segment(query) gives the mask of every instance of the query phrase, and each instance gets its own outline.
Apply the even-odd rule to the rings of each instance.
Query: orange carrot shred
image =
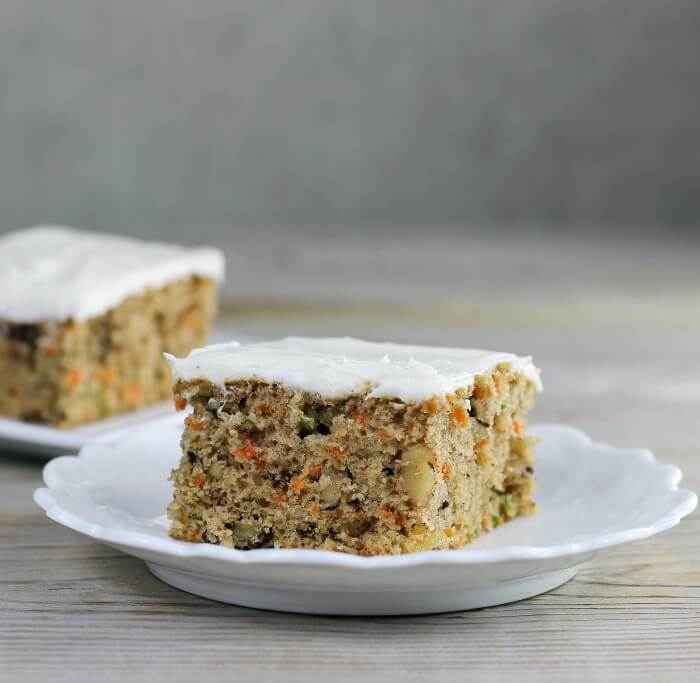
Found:
[[[80,382],[82,378],[82,374],[80,370],[74,367],[68,374],[67,379],[67,383],[70,388],[75,388]]]
[[[130,382],[125,384],[123,388],[123,393],[127,401],[132,404],[138,404],[141,400],[141,390],[134,382]]]
[[[205,427],[204,422],[198,419],[193,415],[188,415],[184,421],[185,424],[195,431],[202,431]]]
[[[235,449],[232,453],[235,457],[246,460],[250,460],[255,459],[257,455],[257,451],[255,447],[250,440],[247,440],[242,448]]]
[[[319,503],[314,501],[311,505],[310,508],[310,513],[311,517],[316,518],[318,518],[320,514],[320,507]]]
[[[469,422],[469,418],[468,414],[462,406],[456,406],[452,411],[452,418],[455,423],[463,427],[468,426]]]
[[[205,475],[201,473],[199,473],[194,476],[192,480],[192,484],[198,488],[202,488],[205,482]]]
[[[301,493],[305,485],[305,483],[302,477],[296,476],[291,479],[291,485],[294,493],[299,494]]]
[[[378,516],[386,520],[391,520],[397,526],[401,528],[405,525],[406,520],[405,516],[399,513],[393,513],[392,511],[385,509],[380,509],[378,512]]]
[[[331,454],[336,461],[340,463],[341,462],[345,459],[345,454],[341,449],[337,448],[331,448],[330,451]]]
[[[176,410],[181,411],[185,409],[187,405],[187,401],[184,399],[177,399],[175,402]]]
[[[360,426],[365,427],[366,425],[366,416],[363,414],[359,413],[355,415],[355,419],[358,423]]]

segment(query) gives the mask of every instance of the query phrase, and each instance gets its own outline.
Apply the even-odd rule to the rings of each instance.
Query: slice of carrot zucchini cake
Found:
[[[170,374],[162,353],[166,351],[182,355],[205,343],[217,308],[217,285],[224,275],[223,254],[212,248],[190,249],[175,245],[145,242],[125,237],[84,232],[63,227],[45,226],[9,233],[0,238],[0,416],[69,427],[172,398]]]
[[[170,356],[177,408],[193,408],[185,418],[181,462],[171,475],[176,488],[169,510],[172,537],[182,540],[218,544],[241,549],[268,547],[318,548],[370,555],[459,547],[506,521],[533,510],[533,440],[526,435],[526,416],[540,387],[539,373],[529,358],[490,351],[373,343],[348,338],[326,339],[290,338],[279,341],[248,344],[229,343],[196,350],[183,359]]]

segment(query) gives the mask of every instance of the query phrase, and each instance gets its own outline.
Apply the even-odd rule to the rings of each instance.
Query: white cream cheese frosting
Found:
[[[539,373],[529,357],[519,357],[513,354],[475,349],[464,349],[377,343],[348,338],[313,338],[291,337],[277,341],[240,344],[236,342],[214,345],[192,351],[186,358],[178,359],[166,353],[176,380],[205,379],[219,385],[232,380],[256,378],[269,382],[279,382],[295,389],[314,392],[333,399],[369,390],[368,397],[395,398],[409,402],[422,400],[470,386],[477,375],[487,373],[501,363],[509,363],[534,382],[538,390],[542,388]]]
[[[147,289],[158,288],[182,278],[197,275],[221,281],[224,275],[224,256],[219,250],[212,248],[188,248],[175,245],[142,241],[126,237],[79,231],[61,226],[40,226],[0,236],[0,318],[22,323],[73,318],[80,321],[105,313],[128,297],[144,293]]]

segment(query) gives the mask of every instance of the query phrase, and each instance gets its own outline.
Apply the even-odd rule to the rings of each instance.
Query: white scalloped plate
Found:
[[[150,422],[155,419],[175,413],[172,401],[155,404],[142,409],[126,413],[67,429],[62,429],[48,425],[36,424],[0,416],[0,449],[17,452],[29,457],[40,457],[44,458],[76,452],[93,439],[115,438],[125,430]]]
[[[682,476],[678,467],[657,463],[650,452],[640,449],[618,449],[594,443],[582,433],[567,426],[543,425],[531,428],[533,434],[542,437],[536,470],[539,485],[537,514],[508,523],[463,549],[423,552],[400,556],[362,557],[323,551],[282,549],[234,550],[207,544],[190,544],[168,538],[163,513],[172,495],[167,476],[178,461],[181,416],[165,419],[123,434],[115,441],[90,443],[76,456],[61,457],[48,463],[43,471],[46,487],[36,490],[34,500],[57,522],[144,560],[154,575],[177,588],[220,601],[265,609],[326,614],[376,615],[429,613],[483,607],[526,598],[554,588],[574,577],[581,564],[603,548],[651,536],[673,526],[697,506],[696,494],[677,488]]]

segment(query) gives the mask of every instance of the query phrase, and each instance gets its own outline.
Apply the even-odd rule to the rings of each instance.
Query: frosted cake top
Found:
[[[519,357],[512,354],[474,349],[463,349],[367,342],[350,338],[312,338],[290,337],[278,341],[241,344],[236,342],[214,345],[192,351],[186,358],[179,359],[167,354],[175,379],[205,379],[222,386],[226,380],[257,378],[269,382],[278,382],[293,388],[336,398],[371,390],[367,397],[396,398],[407,401],[418,401],[471,386],[476,375],[488,373],[501,363],[508,363],[531,380],[541,390],[540,374],[529,357]]]
[[[58,226],[40,226],[0,236],[0,318],[22,323],[72,318],[81,321],[104,313],[130,296],[142,294],[149,288],[158,288],[182,278],[197,275],[222,281],[224,273],[224,255],[215,248],[190,248],[162,243],[146,242],[126,237],[86,232]]]

